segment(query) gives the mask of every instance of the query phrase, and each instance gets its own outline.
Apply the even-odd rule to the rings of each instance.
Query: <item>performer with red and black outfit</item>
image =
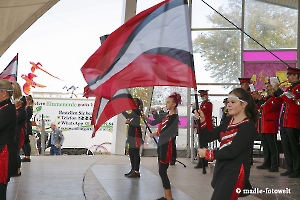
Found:
[[[26,110],[27,114],[26,123],[26,129],[27,129],[25,137],[24,145],[22,147],[23,153],[24,151],[25,157],[22,159],[20,160],[23,162],[29,162],[31,161],[30,157],[31,153],[31,148],[30,144],[29,135],[32,135],[32,125],[31,120],[33,113],[33,99],[31,95],[27,95],[29,96],[26,96]]]
[[[140,112],[143,111],[143,104],[141,100],[137,98],[134,98],[135,103],[137,104],[138,108],[137,110],[133,110],[130,114],[126,112],[123,112],[124,117],[127,118],[127,123],[129,124],[128,131],[127,143],[129,144],[129,154],[131,165],[131,171],[125,174],[126,177],[131,178],[139,178],[140,176],[139,170],[140,164],[140,146],[144,144],[144,142],[142,138],[142,133],[140,123],[141,118],[140,116]]]
[[[207,121],[207,126],[209,131],[212,131],[213,129],[212,113],[213,109],[213,104],[209,101],[208,96],[208,90],[199,90],[200,96],[202,100],[199,107],[203,112]],[[202,163],[200,159],[198,163],[194,168],[202,168]],[[202,141],[200,141],[200,137],[198,135],[198,142],[200,146],[200,142],[204,142]],[[197,133],[198,129],[198,125],[197,124],[195,125],[196,129],[196,133],[199,134]],[[202,145],[201,146],[207,147],[207,143]],[[194,113],[196,109],[194,109],[193,108],[192,113]],[[206,167],[208,164],[207,160],[205,163]]]
[[[20,151],[20,150],[24,144],[27,132],[26,125],[27,114],[26,109],[26,100],[25,96],[21,96],[23,97],[19,100],[17,100],[15,101],[17,120],[17,124],[15,134],[15,141],[18,145],[18,155]],[[12,176],[20,176],[21,174],[20,167],[21,169],[21,159],[19,154],[18,169],[14,174],[13,172]]]
[[[276,89],[275,96],[280,97],[284,101],[283,106],[280,117],[280,131],[283,150],[285,158],[288,168],[286,172],[279,174],[282,176],[287,176],[290,178],[300,178],[300,149],[299,145],[300,127],[300,106],[296,102],[300,97],[300,80],[299,82],[300,69],[293,68],[288,66],[287,71],[287,79],[291,84],[291,85],[286,92],[279,88],[279,84],[274,84],[274,89]]]
[[[262,165],[255,167],[258,169],[269,169],[269,172],[278,172],[278,151],[276,143],[279,123],[279,118],[281,107],[283,102],[282,99],[275,97],[274,94],[275,90],[270,83],[269,78],[265,84],[266,86],[266,91],[268,95],[266,98],[262,98],[259,93],[255,93],[255,99],[258,99],[257,105],[259,105],[260,114],[258,124],[258,132],[260,133],[260,137],[262,144],[264,152],[264,161]]]
[[[200,157],[204,157],[210,161],[216,158],[216,164],[211,184],[214,189],[211,200],[218,200],[223,199],[230,200],[237,200],[239,196],[247,195],[242,193],[243,189],[251,189],[252,187],[249,181],[250,171],[249,155],[251,147],[257,134],[255,123],[256,124],[258,116],[258,112],[253,99],[249,93],[239,87],[229,93],[228,100],[228,112],[232,117],[223,122],[220,126],[216,127],[211,133],[207,128],[205,115],[200,108],[199,111],[200,115],[195,111],[195,117],[199,119],[200,117],[201,127],[200,133],[207,143],[217,139],[221,142],[219,149],[216,150],[198,149],[198,153]]]
[[[148,119],[144,114],[143,117],[146,121],[152,125],[159,124],[157,132],[151,134],[150,137],[159,136],[158,146],[157,150],[158,156],[159,172],[162,182],[164,190],[164,197],[159,198],[159,200],[172,200],[172,196],[170,182],[167,174],[167,170],[172,159],[172,152],[177,149],[173,149],[172,140],[178,132],[178,124],[179,120],[178,115],[176,111],[177,106],[181,103],[181,97],[179,93],[174,92],[167,98],[166,103],[166,107],[169,113],[165,117],[161,117],[152,121]]]
[[[211,131],[213,130],[212,112],[213,110],[213,104],[209,101],[208,96],[208,91],[210,90],[199,90],[200,96],[202,100],[199,107],[203,112],[207,120],[207,126],[210,132]],[[193,109],[193,114],[195,111],[195,109]]]
[[[10,179],[12,172],[17,170],[17,145],[14,140],[14,136],[17,122],[16,109],[15,105],[11,101],[10,99],[14,92],[14,98],[19,98],[21,95],[21,91],[19,86],[16,82],[12,83],[6,80],[0,80],[0,122],[1,120],[0,127],[0,199],[6,199],[7,185]]]

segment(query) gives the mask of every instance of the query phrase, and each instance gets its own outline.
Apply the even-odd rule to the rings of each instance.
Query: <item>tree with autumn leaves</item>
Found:
[[[268,49],[296,48],[297,30],[297,10],[291,9],[251,0],[247,0],[245,8],[245,32],[255,39]],[[209,71],[215,82],[222,83],[228,83],[237,82],[237,77],[240,77],[241,73],[241,63],[240,59],[241,45],[241,31],[237,30],[215,30],[211,31],[201,31],[193,42],[194,49],[194,53],[200,53],[200,55],[203,59],[205,64],[204,65],[205,70]],[[239,27],[241,27],[241,11],[242,1],[228,1],[228,6],[224,7],[220,7],[217,9],[221,14],[225,16]],[[218,14],[212,10],[207,19],[213,26],[213,28],[233,28],[233,26],[231,25]],[[245,35],[244,49],[263,49],[256,43]]]
[[[297,10],[291,9],[251,0],[247,0],[245,12],[245,32],[247,33],[268,49],[292,48],[296,48],[297,30]],[[237,30],[214,30],[212,31],[201,31],[193,41],[194,53],[200,53],[193,56],[200,56],[205,60],[204,68],[211,73],[211,77],[218,83],[228,83],[237,82],[237,77],[241,76],[241,64],[240,60],[241,48],[241,31]],[[228,1],[228,5],[217,8],[219,12],[239,27],[241,27],[242,9],[242,1],[236,0]],[[179,92],[183,97],[183,102],[186,102],[186,88],[170,87],[155,87],[152,100],[152,105],[163,105],[167,95],[174,91]],[[210,15],[206,19],[213,25],[212,28],[233,28],[232,25],[218,14],[212,10]],[[140,97],[146,106],[150,92],[150,88],[135,88],[130,90],[133,97]],[[244,49],[263,49],[256,43],[245,35]]]

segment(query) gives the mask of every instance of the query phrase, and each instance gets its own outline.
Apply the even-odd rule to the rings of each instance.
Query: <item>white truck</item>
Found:
[[[113,120],[110,120],[103,125],[97,132],[95,137],[91,138],[93,130],[93,126],[90,124],[91,120],[94,103],[94,99],[78,98],[74,96],[71,99],[69,93],[40,92],[39,92],[33,92],[34,105],[32,118],[33,124],[42,125],[42,115],[45,122],[45,130],[48,136],[51,131],[50,126],[51,122],[55,122],[60,130],[62,130],[65,139],[62,148],[62,154],[73,155],[79,155],[86,154],[88,149],[90,149],[92,154],[96,147],[91,147],[94,145],[99,145],[103,143],[103,149],[99,148],[103,153],[105,149],[107,149],[106,153],[111,151],[111,144],[112,137],[111,133],[113,129]],[[35,131],[35,126],[33,126],[33,131]]]

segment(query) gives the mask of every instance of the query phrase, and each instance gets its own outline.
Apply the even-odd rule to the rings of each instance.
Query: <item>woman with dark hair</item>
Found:
[[[16,82],[10,82],[6,80],[0,80],[0,122],[1,120],[0,127],[0,199],[6,200],[7,185],[10,179],[12,172],[17,171],[17,162],[18,158],[17,151],[18,147],[14,140],[14,136],[17,122],[16,107],[12,103],[10,99],[13,96],[15,100],[20,98],[22,94],[19,84]]]
[[[22,96],[22,98],[18,100],[15,101],[16,110],[17,118],[17,124],[15,134],[15,140],[18,145],[18,155],[20,151],[20,149],[24,144],[24,143],[26,139],[27,130],[26,129],[26,120],[27,116],[26,107],[26,100],[25,96]],[[20,172],[21,166],[21,159],[19,154],[18,168],[17,172],[13,173],[12,177],[13,176],[20,176],[21,174],[21,170]]]
[[[131,171],[125,174],[126,177],[131,178],[139,178],[140,176],[139,170],[140,166],[140,155],[139,150],[140,152],[140,146],[144,144],[144,142],[142,138],[142,133],[140,123],[140,118],[141,120],[140,114],[142,110],[143,112],[143,102],[138,98],[134,98],[134,100],[138,108],[137,110],[133,110],[130,114],[126,112],[123,112],[124,117],[127,118],[127,123],[129,124],[127,141],[126,141],[129,145],[129,154],[131,165]]]
[[[24,145],[22,147],[23,153],[24,151],[25,157],[20,161],[25,162],[29,162],[31,161],[30,157],[31,153],[31,148],[30,144],[29,135],[32,135],[32,125],[31,120],[33,113],[33,103],[34,103],[33,99],[31,95],[27,95],[29,96],[26,96],[26,110],[27,114],[26,123],[27,135],[26,133],[25,138]]]
[[[159,200],[172,200],[172,196],[170,182],[167,174],[167,170],[169,166],[169,164],[172,160],[172,152],[177,149],[173,149],[172,140],[178,132],[178,122],[179,120],[177,112],[177,107],[181,102],[181,97],[179,93],[173,92],[166,100],[166,108],[168,111],[167,115],[154,120],[154,121],[149,120],[144,114],[143,117],[146,121],[152,125],[159,124],[157,132],[151,134],[150,137],[159,136],[158,146],[157,150],[158,156],[159,172],[162,182],[164,190],[164,197],[159,198]]]
[[[204,157],[208,160],[212,160],[216,159],[216,165],[211,184],[214,190],[211,200],[217,200],[221,199],[230,200],[236,200],[240,196],[245,196],[248,194],[243,194],[243,189],[253,189],[249,181],[250,171],[250,162],[249,164],[250,149],[257,134],[256,125],[258,118],[258,112],[253,99],[248,92],[241,88],[236,88],[229,93],[228,100],[228,112],[231,117],[225,120],[221,125],[217,127],[211,132],[208,131],[204,114],[200,108],[199,113],[195,112],[195,117],[201,120],[201,130],[200,134],[202,134],[204,139],[207,143],[218,139],[221,143],[219,149],[216,150],[198,149],[198,153],[200,157]]]

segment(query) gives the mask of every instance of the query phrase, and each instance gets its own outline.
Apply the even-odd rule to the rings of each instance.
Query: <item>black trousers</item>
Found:
[[[21,168],[21,160],[20,153],[20,149],[18,149],[18,168]],[[18,173],[17,171],[16,174]]]
[[[283,151],[288,168],[289,171],[293,171],[299,173],[300,173],[300,153],[299,140],[300,130],[293,128],[281,128],[280,130],[282,145]]]
[[[176,142],[176,137],[178,136],[175,136],[172,140],[172,162],[174,162],[175,164],[177,157]]]
[[[208,144],[203,141],[200,140],[202,139],[203,140],[201,136],[201,139],[199,133],[198,136],[198,142],[199,148],[207,148],[208,146]],[[199,159],[197,166],[198,164],[198,166],[202,166],[202,159]],[[205,166],[208,166],[208,161],[206,160],[204,160],[205,164]],[[196,155],[198,151],[196,149]]]
[[[158,160],[159,166],[159,174],[161,178],[164,189],[171,189],[170,182],[167,174],[167,170],[169,166],[169,164],[163,164],[159,161]]]
[[[132,170],[137,171],[139,171],[140,163],[140,156],[139,152],[140,148],[129,148],[129,154],[131,165]]]
[[[277,139],[277,135],[275,133],[273,134],[261,134],[260,136],[263,148],[264,161],[263,165],[276,168],[278,167],[278,151],[276,143]]]
[[[24,143],[22,147],[22,149],[24,153],[25,156],[30,156],[31,152],[31,148],[30,143]]]
[[[7,185],[8,184],[0,183],[0,200],[6,200]]]

